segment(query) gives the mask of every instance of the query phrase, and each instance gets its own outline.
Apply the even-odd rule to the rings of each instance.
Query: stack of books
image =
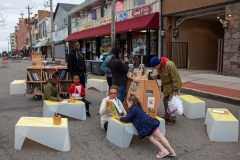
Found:
[[[41,77],[39,73],[27,71],[28,79],[31,81],[41,81]]]

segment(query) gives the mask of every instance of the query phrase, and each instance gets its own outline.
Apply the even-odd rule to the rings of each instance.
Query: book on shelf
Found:
[[[34,94],[41,95],[42,94],[41,90],[40,83],[28,83],[27,86],[27,93],[30,94]]]
[[[27,71],[27,75],[29,80],[32,81],[40,81],[41,79],[41,77],[39,73]]]

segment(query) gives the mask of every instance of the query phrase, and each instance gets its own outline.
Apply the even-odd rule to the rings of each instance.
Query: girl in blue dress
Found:
[[[176,154],[173,149],[170,145],[168,141],[163,135],[158,128],[158,127],[160,123],[159,121],[151,117],[143,111],[141,104],[138,97],[133,94],[129,94],[131,95],[127,98],[127,102],[129,109],[129,111],[126,117],[119,117],[119,120],[123,122],[130,122],[134,125],[138,132],[138,135],[139,139],[149,136],[149,140],[160,149],[159,153],[155,156],[158,158],[162,158],[166,156],[176,157]],[[160,141],[160,142],[155,139],[156,136]]]

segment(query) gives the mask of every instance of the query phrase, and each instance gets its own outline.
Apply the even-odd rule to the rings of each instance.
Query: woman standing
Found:
[[[109,61],[109,67],[112,73],[112,85],[114,85],[118,86],[119,90],[119,94],[118,99],[123,103],[126,91],[127,80],[127,76],[126,75],[128,71],[128,58],[125,57],[123,61],[122,59],[122,55],[123,57],[122,50],[119,46],[115,46],[112,51],[113,53],[112,57]]]

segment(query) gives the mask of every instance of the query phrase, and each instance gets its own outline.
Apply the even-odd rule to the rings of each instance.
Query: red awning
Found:
[[[155,30],[159,29],[159,13],[157,12],[151,14],[134,18],[122,21],[116,22],[116,32],[117,34],[127,32],[146,29],[151,29]],[[78,32],[70,34],[65,40],[65,42],[82,39],[89,38],[104,36],[112,34],[111,33],[111,24],[108,24],[106,25],[90,29],[85,30]]]

